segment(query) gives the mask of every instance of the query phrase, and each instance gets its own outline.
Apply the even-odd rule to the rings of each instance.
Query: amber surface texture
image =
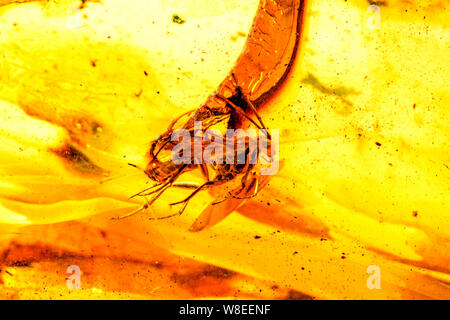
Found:
[[[375,3],[361,0],[192,0],[0,1],[0,299],[450,299],[450,35],[450,14],[447,0],[389,0]],[[270,130],[278,130],[280,170],[258,192],[203,230],[192,233],[193,223],[227,186],[201,192],[191,199],[183,214],[169,219],[152,220],[178,210],[169,204],[186,198],[191,191],[178,188],[169,189],[147,209],[125,219],[113,219],[137,210],[146,203],[143,197],[130,197],[152,185],[151,179],[140,169],[148,166],[150,143],[163,133],[177,116],[203,106],[224,107],[214,94],[232,95],[235,81]],[[80,269],[80,288],[70,288],[66,280],[70,265]],[[181,181],[201,181],[201,171],[196,169],[185,173]]]

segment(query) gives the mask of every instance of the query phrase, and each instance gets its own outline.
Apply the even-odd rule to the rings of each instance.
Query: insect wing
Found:
[[[249,178],[243,188],[241,186],[231,191],[232,196],[229,196],[226,200],[209,204],[192,225],[188,231],[197,232],[209,227],[213,226],[221,221],[238,208],[248,199],[251,198],[269,182],[271,176],[266,176],[256,175]]]

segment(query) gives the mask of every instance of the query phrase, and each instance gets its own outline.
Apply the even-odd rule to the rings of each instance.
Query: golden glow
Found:
[[[88,1],[85,8],[79,9],[80,2],[67,0],[11,4],[0,7],[0,248],[10,250],[4,261],[3,283],[0,287],[0,298],[238,298],[396,299],[449,298],[450,178],[449,73],[450,15],[443,0],[388,1],[380,10],[380,28],[368,27],[368,1],[308,1],[301,44],[294,68],[284,87],[260,113],[267,126],[281,131],[280,155],[285,166],[257,196],[213,228],[195,234],[188,231],[190,225],[213,197],[205,193],[191,201],[183,217],[151,222],[147,217],[165,215],[170,209],[167,204],[187,196],[185,191],[170,190],[146,212],[121,221],[109,219],[139,208],[142,200],[127,198],[150,185],[147,176],[126,164],[146,165],[149,142],[162,132],[174,117],[203,103],[229,72],[244,45],[257,6],[258,0],[158,1],[128,1],[125,8],[120,0]],[[81,291],[66,289],[66,267],[74,264],[83,270]],[[369,290],[366,285],[369,265],[379,265],[381,272],[381,290]],[[175,13],[186,21],[182,25],[171,21]],[[21,268],[16,261],[30,264],[33,268]]]

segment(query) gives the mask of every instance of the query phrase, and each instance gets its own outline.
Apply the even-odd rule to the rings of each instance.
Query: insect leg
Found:
[[[190,189],[195,189],[197,190],[203,186],[196,183],[187,182],[183,182],[181,183],[175,183],[171,184],[172,187],[176,187]],[[181,210],[177,213],[165,216],[159,217],[151,217],[147,219],[151,220],[161,220],[170,218],[182,214],[187,205],[188,201],[186,201],[186,202]],[[153,199],[152,202],[147,205],[150,206],[154,201]]]
[[[204,188],[208,186],[210,186],[215,184],[219,181],[207,181],[201,185],[195,190],[186,198],[183,200],[169,204],[171,205],[175,205],[188,202],[189,200]]]
[[[242,192],[246,186],[248,175],[251,171],[253,166],[250,166],[249,159],[250,154],[246,154],[246,164],[244,168],[243,167],[243,171],[245,171],[245,174],[242,176],[241,181],[241,187],[237,192],[236,190],[236,194],[238,194]],[[231,192],[228,192],[229,196],[232,196]],[[219,203],[227,199],[228,197],[223,200],[219,202]]]
[[[112,217],[111,220],[118,220],[126,218],[134,215],[140,212],[145,210],[149,207],[148,202],[148,200],[147,199],[147,203],[140,208],[136,210],[121,216],[116,217]]]
[[[114,219],[123,219],[134,215],[140,212],[145,210],[153,204],[169,187],[173,184],[167,183],[157,190],[150,193],[155,193],[159,191],[159,193],[153,197],[150,201],[146,198],[145,199],[147,203],[145,204],[140,208],[134,211],[124,215],[116,218],[111,218]],[[141,195],[144,196],[145,198],[145,195]]]
[[[146,209],[152,205],[166,190],[172,186],[172,184],[170,181],[165,184],[156,190],[144,195],[142,194],[140,195],[145,197],[145,199],[147,203],[140,208],[130,213],[118,217],[117,219],[121,219],[129,217],[142,211]],[[147,195],[154,194],[152,193],[158,193],[149,201],[145,196]]]
[[[161,184],[157,184],[142,191],[136,194],[129,198],[132,198],[136,196],[144,196],[152,194],[157,193],[150,201],[146,198],[145,199],[147,203],[140,208],[134,211],[119,217],[110,219],[121,219],[129,217],[147,209],[149,207],[169,188],[174,185],[174,183],[176,180],[182,173],[186,166],[187,165],[185,165],[181,167],[171,179],[162,185]],[[159,188],[146,194],[142,193],[148,190],[154,188],[160,186]]]
[[[153,143],[149,152],[152,157],[152,159],[156,159],[159,154],[164,148],[167,144],[171,142],[172,141],[168,139],[168,140],[164,142],[164,143],[159,149],[156,154],[155,156],[153,153],[155,145],[156,147],[156,142],[160,139],[156,139]]]
[[[253,180],[248,186],[247,183],[248,175],[250,172],[250,168],[244,175],[241,180],[241,186],[238,190],[234,189],[234,194],[231,193],[233,192],[228,192],[228,196],[223,199],[219,200],[213,202],[212,205],[216,205],[221,203],[225,201],[230,197],[234,198],[235,199],[240,199],[240,200],[252,198],[256,196],[258,192],[258,179],[256,179],[256,187],[254,193],[250,196],[238,197],[237,194],[241,194],[247,186],[248,192],[253,187],[255,182]]]
[[[217,205],[227,200],[228,200],[229,197],[225,197],[224,199],[218,200],[211,203],[213,205]]]
[[[165,183],[161,185],[162,184],[158,184],[154,186],[147,188],[142,191],[131,197],[130,198],[137,196],[148,196],[152,194],[156,193],[162,190],[163,189],[165,189],[172,183],[169,181]],[[144,192],[146,191],[154,188],[155,187],[160,187],[152,191],[150,191],[146,193]]]
[[[195,109],[184,113],[179,116],[174,120],[172,122],[169,126],[166,132],[168,132],[172,131],[173,128],[176,123],[184,116],[194,113],[196,111]]]
[[[209,180],[210,182],[209,174],[207,166],[207,164],[203,162],[200,165],[200,167],[202,174],[208,182]]]
[[[156,193],[165,188],[170,184],[171,187],[175,187],[189,189],[194,189],[199,188],[200,184],[192,182],[188,182],[172,183],[169,181],[162,185],[159,183],[145,189],[129,197],[129,199],[131,199],[137,196],[148,196],[152,194]],[[152,189],[157,187],[160,187],[157,189],[146,193],[144,192]]]
[[[173,187],[181,188],[186,189],[196,189],[201,186],[200,184],[193,182],[181,182],[177,183],[173,183],[172,186]]]
[[[246,94],[243,93],[241,89],[242,95],[243,95],[246,102],[249,106],[257,118],[262,128],[263,129],[264,129],[266,133],[268,138],[271,139],[270,135],[267,131],[267,128],[263,122],[262,119],[256,109],[252,102],[249,99]],[[232,71],[231,75],[236,86],[237,87],[239,87],[235,74]]]
[[[243,95],[247,103],[250,107],[253,112],[257,118],[259,122],[262,127],[262,128],[265,132],[268,138],[271,139],[271,137],[269,133],[267,128],[263,122],[262,119],[256,109],[252,102],[248,99],[248,98],[245,94]]]
[[[146,188],[143,190],[129,197],[129,199],[131,199],[137,196],[139,196],[143,195],[144,192],[152,189],[156,187],[161,186],[161,184],[159,183],[157,184],[156,184],[150,187]],[[147,193],[146,195],[148,195]]]
[[[141,192],[139,193],[138,194],[138,195],[143,196],[145,196],[153,194],[159,192],[152,200],[151,203],[153,203],[162,193],[173,185],[176,180],[183,172],[187,165],[183,165],[178,170],[170,179],[159,188],[150,192],[145,194]],[[150,189],[152,188],[151,186]]]
[[[236,194],[232,195],[233,198],[238,199],[249,199],[254,197],[258,194],[259,184],[259,180],[260,179],[256,178],[248,185],[248,190],[249,190],[255,186],[255,189],[252,195],[248,196],[246,196],[240,197],[236,195],[237,193],[238,194],[243,191],[241,189],[241,191],[236,193]]]
[[[260,127],[260,125],[255,122],[252,118],[247,115],[243,109],[236,105],[228,99],[219,95],[217,95],[217,97],[227,103],[235,110],[240,114],[243,116],[259,129],[261,130],[264,129]]]
[[[188,197],[181,201],[175,202],[170,204],[171,206],[184,203],[183,207],[181,209],[178,214],[179,215],[181,215],[184,211],[189,201],[199,192],[204,188],[207,187],[212,186],[216,184],[220,184],[224,182],[216,180],[214,181],[208,181],[199,186],[198,188],[191,193]]]

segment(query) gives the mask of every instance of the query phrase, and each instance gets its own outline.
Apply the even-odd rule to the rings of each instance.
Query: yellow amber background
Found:
[[[89,1],[80,11],[80,1],[0,2],[0,186],[0,246],[3,251],[0,298],[42,299],[79,298],[133,298],[156,299],[197,298],[435,299],[449,298],[450,174],[449,76],[450,72],[450,15],[444,1],[388,1],[380,9],[379,29],[369,27],[368,1],[307,1],[302,40],[293,70],[279,94],[260,112],[269,128],[280,129],[280,154],[284,166],[259,195],[213,228],[197,233],[188,232],[189,226],[213,197],[205,193],[193,199],[183,217],[151,222],[147,217],[165,215],[170,209],[167,204],[187,196],[183,190],[168,191],[148,212],[120,221],[109,219],[140,207],[142,199],[127,199],[150,184],[146,176],[127,165],[128,161],[145,167],[149,142],[161,133],[175,116],[202,104],[228,74],[244,45],[258,2],[254,0]],[[83,152],[95,165],[89,167],[65,161],[54,153],[69,144]],[[67,266],[78,265],[82,271],[82,290],[69,290],[66,286]],[[374,265],[381,267],[381,290],[367,288],[367,267]],[[182,25],[171,22],[174,13],[186,21]]]

